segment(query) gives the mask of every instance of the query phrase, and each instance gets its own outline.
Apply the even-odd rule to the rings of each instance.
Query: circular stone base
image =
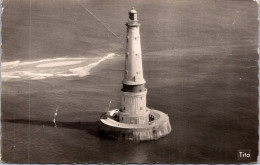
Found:
[[[137,141],[154,140],[158,139],[164,136],[165,136],[171,132],[171,126],[169,121],[169,117],[164,113],[160,111],[154,110],[150,110],[150,115],[155,119],[147,124],[131,124],[121,123],[115,120],[115,118],[107,113],[101,116],[100,123],[98,129],[99,134],[101,137],[108,138],[116,140],[132,140]]]

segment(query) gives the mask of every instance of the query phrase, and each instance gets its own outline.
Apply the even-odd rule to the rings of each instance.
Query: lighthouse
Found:
[[[121,106],[117,109],[110,110],[101,115],[100,122],[98,127],[99,135],[102,137],[114,139],[119,140],[134,140],[138,141],[151,140],[155,140],[167,135],[171,132],[171,127],[168,115],[160,111],[148,108],[146,100],[147,90],[145,86],[145,80],[143,74],[142,53],[141,49],[140,28],[140,24],[137,16],[137,12],[133,7],[129,12],[129,16],[128,20],[126,24],[127,30],[126,42],[125,61],[124,74],[122,84],[123,86],[121,90],[122,95],[121,98]]]
[[[119,112],[119,122],[123,123],[136,124],[147,124],[149,121],[149,109],[146,108],[146,98],[147,90],[145,87],[145,81],[143,76],[142,55],[140,37],[140,24],[137,19],[137,12],[133,8],[129,12],[129,19],[126,24],[127,28],[126,47],[125,60],[125,66],[123,83],[122,94],[122,106]]]

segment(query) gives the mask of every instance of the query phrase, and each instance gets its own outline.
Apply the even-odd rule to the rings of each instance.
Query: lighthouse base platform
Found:
[[[171,126],[170,124],[168,115],[162,112],[157,110],[153,110],[149,109],[150,111],[149,118],[152,118],[151,119],[148,124],[130,124],[122,123],[118,122],[116,115],[118,111],[117,109],[109,111],[102,115],[100,121],[98,129],[99,134],[101,137],[108,138],[116,140],[124,140],[139,141],[156,140],[164,136],[168,135],[171,131]]]

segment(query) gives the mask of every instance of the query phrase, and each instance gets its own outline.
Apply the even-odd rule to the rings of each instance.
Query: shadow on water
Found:
[[[98,133],[98,129],[99,121],[91,122],[62,122],[56,121],[57,128],[58,127],[66,128],[70,129],[85,130],[90,134],[94,136],[99,137]],[[51,127],[55,127],[55,125],[53,121],[45,121],[35,120],[17,119],[4,119],[3,122],[16,123],[24,124],[37,125],[42,125]]]

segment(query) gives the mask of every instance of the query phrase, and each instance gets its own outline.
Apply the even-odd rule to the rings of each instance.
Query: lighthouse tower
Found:
[[[127,28],[126,49],[125,58],[125,62],[124,77],[122,82],[123,86],[121,90],[122,94],[122,103],[120,108],[116,109],[110,110],[101,115],[99,126],[98,128],[99,134],[102,137],[114,139],[119,140],[137,140],[135,141],[154,140],[160,138],[167,135],[171,132],[171,127],[168,115],[160,111],[153,109],[149,109],[146,105],[146,98],[147,90],[145,87],[145,81],[143,75],[142,57],[140,37],[140,30],[139,32],[140,24],[137,18],[137,12],[132,8],[129,13],[129,19],[126,24]]]
[[[149,110],[146,106],[146,96],[147,90],[145,87],[145,81],[143,77],[142,54],[141,49],[140,34],[139,30],[140,24],[137,19],[137,12],[133,8],[129,12],[129,19],[126,24],[127,28],[127,33],[126,44],[127,46],[125,56],[125,69],[123,82],[122,95],[122,106],[119,113],[119,122],[123,123],[134,124],[147,124],[149,121]]]

